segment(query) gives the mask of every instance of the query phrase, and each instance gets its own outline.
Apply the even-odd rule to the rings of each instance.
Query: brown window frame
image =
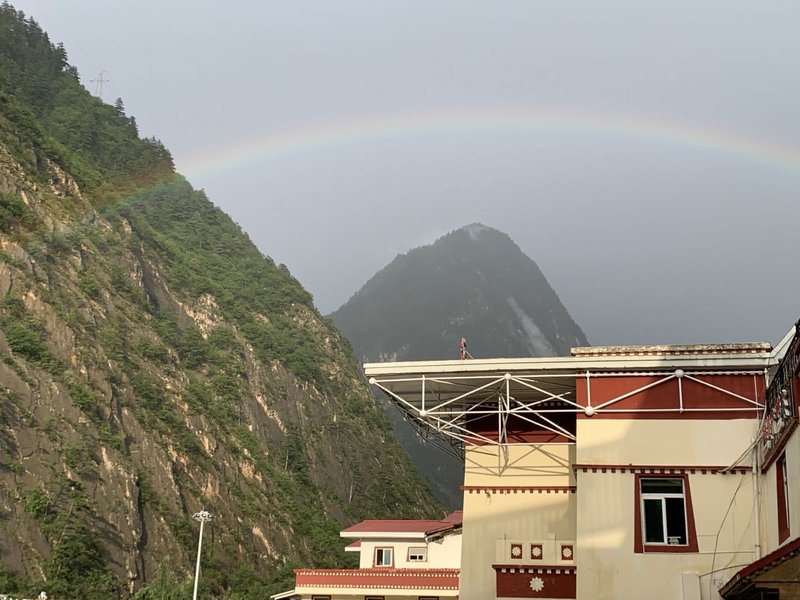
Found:
[[[783,543],[789,536],[790,532],[790,520],[788,500],[788,480],[786,476],[786,456],[784,451],[775,462],[776,474],[777,517],[778,527],[778,539],[779,543]]]
[[[699,550],[688,474],[642,474],[636,473],[634,479],[634,553],[640,554],[649,553],[695,553]],[[644,542],[642,519],[641,481],[651,479],[680,479],[683,483],[684,509],[685,510],[687,543],[683,545],[671,544],[656,544]]]

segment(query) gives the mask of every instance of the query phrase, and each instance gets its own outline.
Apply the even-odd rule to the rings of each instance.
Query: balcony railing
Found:
[[[766,413],[762,427],[762,434],[760,438],[760,453],[762,468],[768,467],[784,447],[786,440],[797,424],[797,375],[800,356],[798,350],[800,339],[796,337],[780,364],[768,388],[766,396]]]

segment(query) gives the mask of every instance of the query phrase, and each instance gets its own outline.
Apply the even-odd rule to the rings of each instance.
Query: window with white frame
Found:
[[[374,566],[379,567],[389,567],[393,566],[393,549],[390,547],[380,547],[375,549],[375,557]]]
[[[408,562],[427,562],[427,547],[409,547],[408,552]]]
[[[680,478],[641,478],[640,483],[641,514],[644,544],[683,545],[688,545],[686,503],[684,488],[684,480]]]

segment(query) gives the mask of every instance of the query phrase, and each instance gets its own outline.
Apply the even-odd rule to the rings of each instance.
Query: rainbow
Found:
[[[701,127],[694,124],[625,115],[586,113],[565,110],[504,108],[490,110],[448,109],[428,114],[400,114],[365,116],[276,132],[254,139],[235,142],[207,154],[182,157],[179,169],[190,181],[193,177],[312,151],[324,151],[336,147],[453,133],[508,132],[553,132],[578,135],[629,139],[633,141],[676,145],[763,164],[770,167],[800,172],[800,150],[770,140],[744,136],[732,132]]]

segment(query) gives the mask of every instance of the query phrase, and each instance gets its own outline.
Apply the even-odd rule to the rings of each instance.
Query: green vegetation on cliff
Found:
[[[204,507],[215,514],[204,547],[202,586],[207,597],[260,598],[290,586],[295,566],[342,566],[348,564],[337,531],[362,518],[434,516],[440,511],[393,439],[387,419],[375,405],[351,355],[349,343],[314,309],[311,297],[285,268],[264,257],[235,223],[175,172],[169,152],[155,139],[139,139],[134,119],[125,115],[121,100],[109,107],[87,93],[61,47],[52,44],[34,21],[4,3],[0,8],[0,593],[32,593],[45,588],[52,598],[186,598],[198,528],[190,515]]]

